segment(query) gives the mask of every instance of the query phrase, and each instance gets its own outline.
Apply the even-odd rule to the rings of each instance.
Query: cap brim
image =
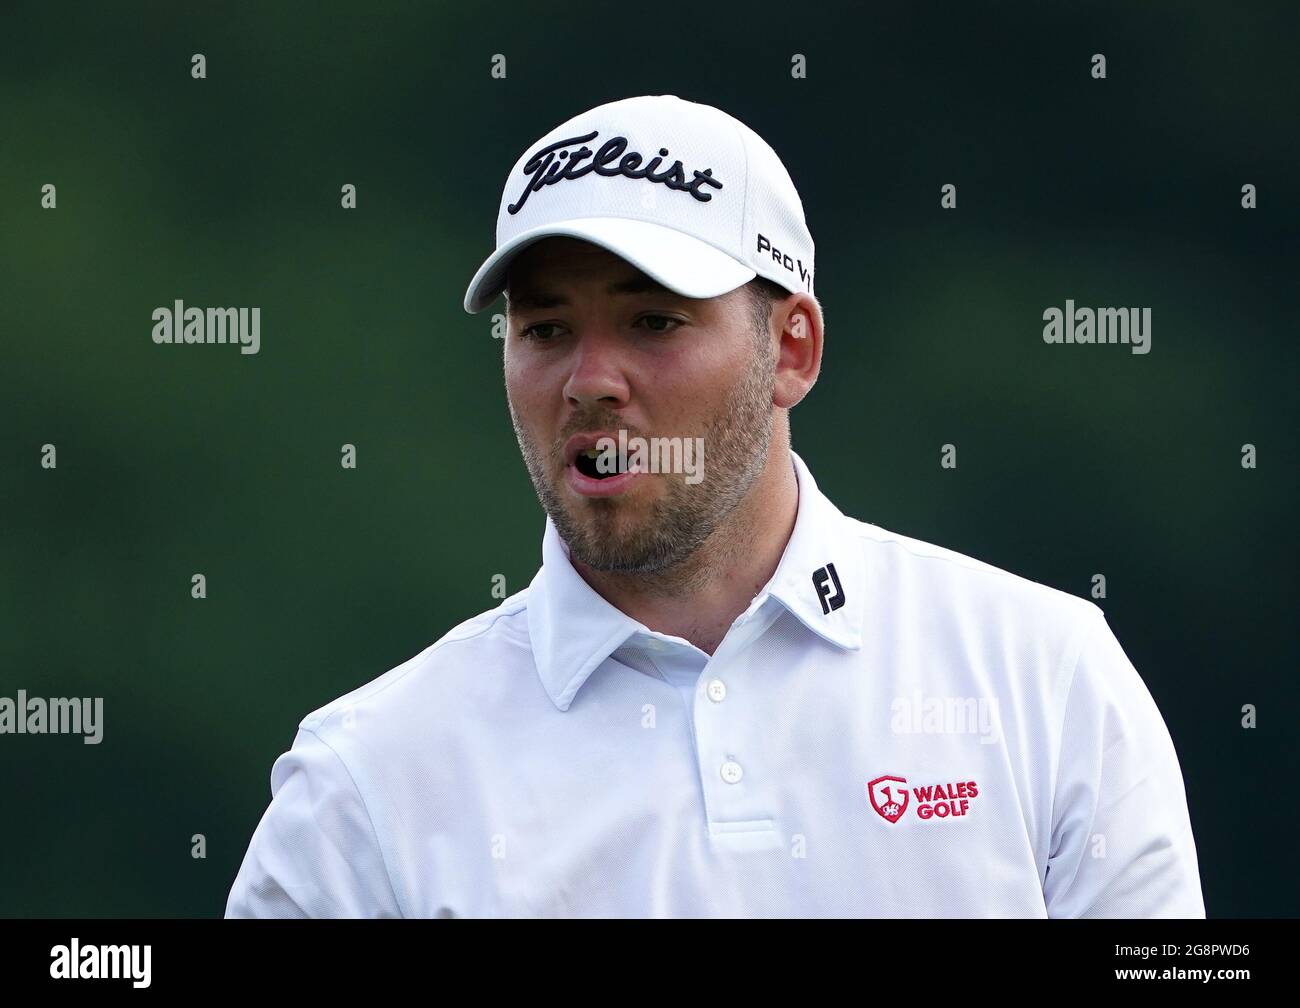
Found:
[[[634,219],[601,217],[576,219],[548,224],[521,233],[495,251],[479,268],[469,285],[464,298],[465,311],[474,314],[489,306],[505,288],[507,271],[515,256],[529,246],[547,237],[563,236],[586,240],[613,252],[659,283],[678,294],[691,298],[708,298],[720,296],[752,280],[757,272],[725,253],[698,239],[662,225]]]

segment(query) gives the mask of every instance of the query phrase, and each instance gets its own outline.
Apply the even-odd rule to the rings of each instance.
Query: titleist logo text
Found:
[[[643,179],[662,184],[673,190],[686,191],[702,203],[712,200],[712,193],[700,191],[706,186],[721,190],[723,184],[712,176],[712,169],[694,170],[692,182],[686,182],[684,165],[679,159],[664,171],[657,170],[669,151],[661,147],[657,155],[640,168],[643,156],[635,151],[625,153],[628,142],[627,137],[617,136],[608,139],[595,153],[585,144],[598,136],[598,130],[588,134],[558,141],[535,152],[525,164],[523,170],[529,181],[517,201],[506,208],[512,216],[522,208],[531,193],[561,181],[578,179],[592,171],[608,177],[620,175],[630,179]],[[562,149],[576,144],[584,145],[572,153]],[[588,158],[592,159],[582,166],[578,163]],[[618,165],[610,166],[618,158]]]

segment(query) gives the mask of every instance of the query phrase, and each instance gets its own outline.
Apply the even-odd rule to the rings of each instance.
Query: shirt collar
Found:
[[[777,599],[812,632],[834,645],[846,650],[861,648],[866,586],[864,553],[852,519],[845,516],[818,488],[808,468],[799,456],[790,451],[799,484],[799,503],[795,526],[777,569],[764,590]]]
[[[790,451],[800,491],[795,526],[776,570],[758,598],[770,594],[817,636],[844,650],[860,649],[865,587],[863,554],[847,518],[818,489],[803,460]],[[596,593],[571,565],[566,547],[548,516],[542,546],[543,562],[528,591],[527,619],[536,666],[543,686],[558,710],[567,710],[577,693],[596,668],[633,635],[651,632]]]

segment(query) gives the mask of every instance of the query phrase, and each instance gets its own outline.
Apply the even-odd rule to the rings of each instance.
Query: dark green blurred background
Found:
[[[817,247],[817,292],[827,312],[827,357],[818,389],[793,415],[796,448],[843,511],[1083,596],[1097,571],[1109,579],[1103,610],[1166,716],[1184,771],[1210,915],[1296,915],[1296,490],[1297,22],[1293,6],[973,4],[962,10],[910,4],[574,5],[322,4],[291,11],[263,5],[95,5],[5,4],[0,26],[0,696],[104,696],[106,731],[98,747],[67,736],[0,736],[0,915],[217,916],[269,793],[268,772],[304,714],[412,656],[466,617],[494,605],[492,575],[518,591],[537,570],[543,521],[511,432],[490,316],[462,313],[463,288],[490,248],[503,177],[526,145],[579,110],[636,93],[670,93],[720,106],[756,128],[784,159],[800,190]],[[262,307],[262,351],[153,345],[151,311],[180,297],[188,304]],[[1069,297],[1081,305],[1152,307],[1153,350],[1044,345],[1041,312]],[[958,210],[939,210],[939,186],[958,185]],[[342,443],[358,445],[359,469],[339,468]],[[939,468],[942,443],[958,445],[958,470]],[[209,598],[190,599],[192,573],[207,574]],[[1108,80],[1089,77],[1092,53],[1107,55]],[[1259,209],[1239,208],[1245,182],[1259,187]],[[57,444],[58,470],[39,467],[43,443]],[[339,208],[342,184],[358,186],[358,209]],[[1238,464],[1244,442],[1258,446],[1258,470]],[[794,52],[808,57],[808,79],[789,78]],[[58,209],[39,208],[44,183],[57,184]],[[208,79],[190,78],[194,52],[208,57]],[[190,858],[192,834],[207,836],[207,860]],[[490,78],[494,53],[507,56],[508,79]],[[1239,726],[1245,703],[1258,705],[1258,728]]]

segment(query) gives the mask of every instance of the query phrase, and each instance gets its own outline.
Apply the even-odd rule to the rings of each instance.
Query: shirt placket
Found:
[[[758,678],[746,674],[754,661],[753,644],[779,615],[779,606],[771,603],[753,608],[738,618],[699,674],[694,693],[691,718],[701,790],[710,840],[715,847],[733,850],[766,849],[776,844],[772,782],[763,779],[763,770],[746,759],[754,753],[756,742],[752,735],[756,718],[744,714],[762,701],[754,694]]]

